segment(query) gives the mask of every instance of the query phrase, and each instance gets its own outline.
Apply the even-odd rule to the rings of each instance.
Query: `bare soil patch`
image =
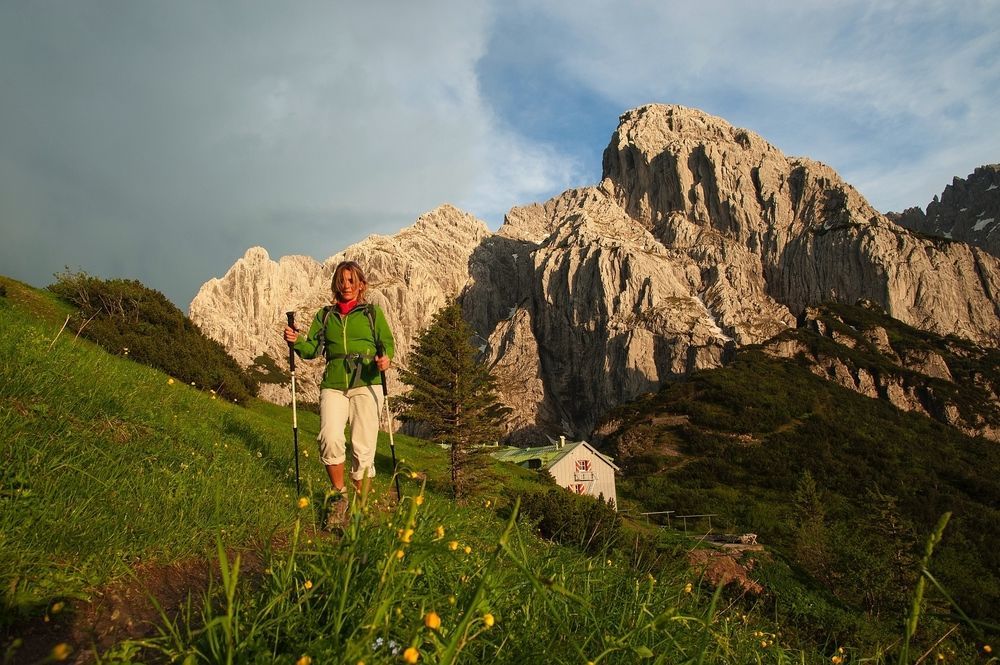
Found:
[[[219,563],[213,560],[191,559],[168,564],[142,563],[136,566],[132,576],[91,592],[89,601],[67,600],[59,613],[49,612],[43,619],[33,619],[14,626],[3,642],[3,651],[17,638],[23,643],[15,651],[15,662],[33,663],[48,658],[57,645],[64,644],[72,648],[67,663],[95,663],[95,654],[102,653],[121,641],[156,635],[162,620],[153,598],[172,619],[190,597],[195,603],[200,603],[212,580],[220,580]],[[241,550],[240,575],[259,576],[263,569],[263,559],[259,551]],[[230,562],[234,560],[236,553],[229,553]]]
[[[757,594],[763,593],[763,587],[749,576],[757,562],[752,558],[745,557],[743,552],[738,550],[723,551],[712,549],[696,549],[688,552],[688,561],[692,568],[699,571],[703,571],[704,578],[714,587],[736,584],[742,591]]]

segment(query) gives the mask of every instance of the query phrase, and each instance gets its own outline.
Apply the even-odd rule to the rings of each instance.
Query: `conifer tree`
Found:
[[[463,497],[474,483],[476,470],[481,464],[479,459],[480,445],[495,442],[501,433],[502,422],[510,410],[499,404],[494,379],[487,367],[478,360],[479,352],[472,340],[474,332],[463,317],[460,305],[454,299],[435,315],[431,324],[419,337],[407,368],[401,372],[401,380],[413,389],[399,399],[404,407],[399,419],[418,424],[436,441],[449,446],[452,491],[456,497]]]
[[[829,557],[825,519],[825,510],[819,490],[811,473],[807,469],[799,479],[793,498],[793,504],[796,524],[795,533],[795,553],[800,564],[813,575],[821,580],[826,578],[829,561]]]

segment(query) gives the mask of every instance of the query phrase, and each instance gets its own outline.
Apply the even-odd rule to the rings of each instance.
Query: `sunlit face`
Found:
[[[363,293],[364,285],[357,277],[353,270],[346,269],[341,271],[338,280],[338,287],[335,294],[338,300],[344,302],[348,302],[357,299]]]

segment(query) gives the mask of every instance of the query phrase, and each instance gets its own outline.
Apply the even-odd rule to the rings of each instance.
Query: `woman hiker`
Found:
[[[382,404],[381,373],[388,369],[394,353],[394,339],[381,308],[366,302],[367,283],[363,270],[355,261],[342,261],[334,270],[331,286],[335,302],[317,311],[307,335],[301,336],[290,325],[284,329],[284,338],[301,358],[308,360],[325,355],[326,367],[320,387],[320,406],[321,424],[318,438],[321,463],[325,465],[336,495],[327,512],[326,526],[331,529],[345,522],[349,505],[345,481],[346,440],[345,424],[350,424],[352,461],[350,475],[357,493],[362,493],[362,483],[375,476],[374,459]]]

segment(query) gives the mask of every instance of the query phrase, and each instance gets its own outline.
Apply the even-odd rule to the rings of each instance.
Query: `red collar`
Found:
[[[351,311],[358,305],[357,299],[346,302],[342,302],[338,301],[335,304],[341,316],[345,316]]]

